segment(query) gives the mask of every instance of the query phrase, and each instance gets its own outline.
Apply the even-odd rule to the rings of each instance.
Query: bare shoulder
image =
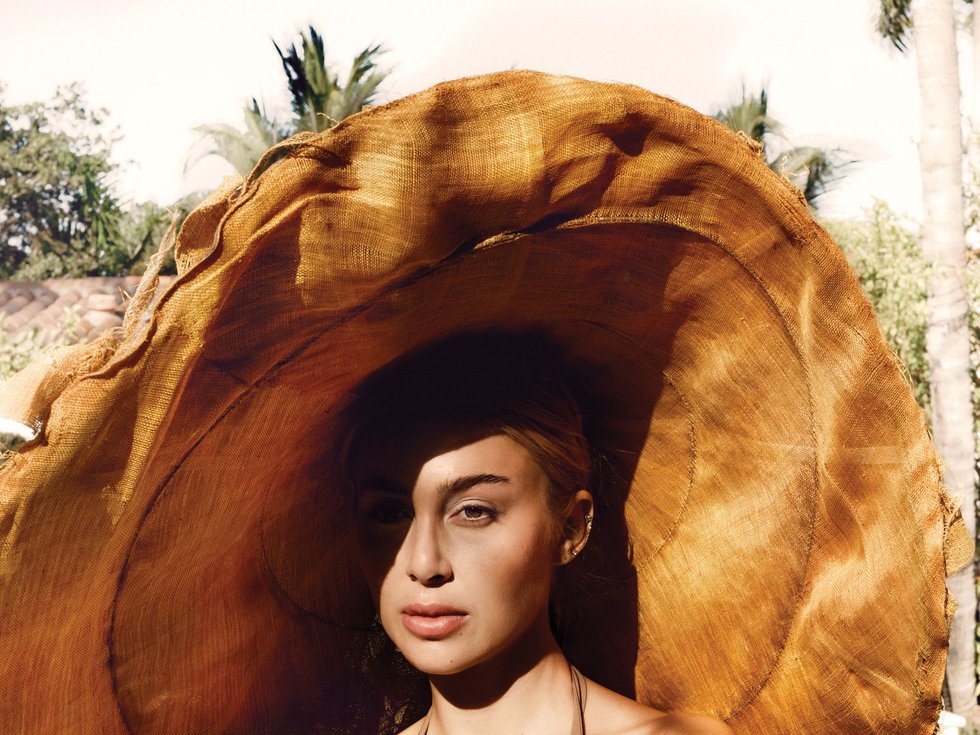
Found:
[[[397,735],[420,735],[421,731],[421,727],[425,719],[424,717],[423,717],[402,730]]]
[[[590,680],[588,684],[588,695],[586,713],[586,731],[592,735],[733,735],[733,731],[727,724],[709,716],[679,713],[668,713],[639,703],[610,690]]]
[[[715,718],[705,715],[678,713],[671,713],[663,716],[647,731],[648,735],[734,735],[734,731],[724,722]]]

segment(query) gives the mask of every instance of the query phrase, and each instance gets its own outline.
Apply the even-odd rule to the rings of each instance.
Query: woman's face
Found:
[[[490,660],[516,643],[536,623],[547,628],[547,604],[559,542],[548,501],[549,481],[525,449],[505,434],[421,428],[379,441],[356,462],[355,475],[358,488],[356,519],[359,558],[383,624],[383,628],[413,666],[430,675],[454,674]]]

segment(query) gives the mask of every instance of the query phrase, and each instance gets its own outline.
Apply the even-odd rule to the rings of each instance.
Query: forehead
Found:
[[[408,489],[412,488],[421,480],[443,481],[474,474],[494,474],[526,482],[545,475],[527,450],[507,435],[497,430],[484,428],[457,428],[421,422],[404,431],[388,431],[373,437],[371,441],[360,447],[352,467],[356,485],[361,487],[375,479],[382,479]]]

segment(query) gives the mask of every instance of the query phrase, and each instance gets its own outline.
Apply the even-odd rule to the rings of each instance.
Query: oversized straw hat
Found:
[[[593,544],[604,575],[599,589],[581,597],[567,633],[566,650],[584,673],[659,708],[704,712],[727,720],[737,733],[932,733],[938,712],[952,603],[944,577],[968,559],[972,545],[941,480],[939,461],[918,408],[847,263],[790,185],[768,170],[752,145],[709,118],[639,88],[524,72],[509,72],[451,82],[350,118],[323,135],[299,135],[273,149],[248,179],[217,192],[187,219],[175,242],[179,277],[159,294],[149,273],[119,333],[50,358],[6,386],[5,406],[39,432],[0,474],[0,730],[6,733],[366,733],[393,731],[426,708],[424,681],[399,658],[376,625],[351,560],[335,448],[342,439],[338,419],[353,388],[383,365],[450,334],[492,330],[539,334],[562,348],[606,464]]]

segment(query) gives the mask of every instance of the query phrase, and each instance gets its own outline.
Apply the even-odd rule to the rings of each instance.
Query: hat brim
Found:
[[[66,666],[99,677],[83,658],[105,648],[108,678],[102,723],[121,722],[132,732],[373,731],[402,723],[419,708],[420,679],[400,665],[377,628],[351,558],[336,456],[338,417],[351,389],[380,366],[447,335],[490,328],[538,332],[562,347],[607,467],[594,543],[603,553],[607,585],[583,598],[569,628],[568,653],[585,674],[658,707],[711,713],[748,732],[876,731],[930,732],[937,712],[948,621],[946,535],[953,521],[923,420],[846,262],[788,185],[766,169],[750,147],[706,117],[641,90],[523,72],[458,81],[351,119],[330,133],[291,141],[259,176],[187,221],[177,250],[183,273],[160,299],[148,328],[97,372],[68,387],[51,408],[45,439],[6,475],[24,483],[58,476],[33,498],[73,493],[91,536],[75,547],[94,585],[67,584],[57,594],[78,611],[35,623],[33,642],[50,641],[56,624],[86,640]],[[20,537],[14,578],[27,587],[40,573],[29,552],[70,516],[51,511]],[[88,426],[105,442],[132,432],[133,448],[94,455],[81,438]],[[16,593],[15,621],[33,608]],[[48,668],[42,682],[57,682],[66,668]],[[82,487],[104,495],[78,501]],[[106,395],[113,413],[91,402]]]

